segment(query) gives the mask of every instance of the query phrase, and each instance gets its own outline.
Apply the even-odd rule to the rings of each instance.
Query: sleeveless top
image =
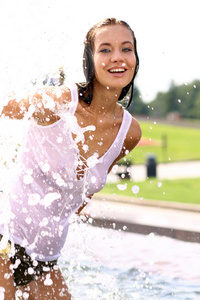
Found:
[[[78,126],[74,115],[78,102],[78,90],[75,84],[71,89],[71,101],[68,109],[57,122],[47,126],[42,126],[35,123],[31,124],[26,137],[26,143],[21,155],[21,160],[20,171],[11,194],[10,199],[12,218],[9,225],[10,237],[13,242],[20,245],[25,248],[27,253],[35,259],[42,261],[50,261],[58,258],[63,247],[67,236],[69,225],[69,219],[72,214],[76,212],[88,196],[101,190],[105,184],[109,168],[120,153],[132,120],[131,116],[125,109],[123,113],[123,121],[116,137],[113,143],[103,156],[99,158],[95,154],[87,160],[87,166],[84,171],[84,177],[77,179],[77,166],[81,162],[77,145],[72,138],[72,130]]]

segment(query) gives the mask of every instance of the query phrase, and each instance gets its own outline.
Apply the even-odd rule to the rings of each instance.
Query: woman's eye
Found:
[[[100,52],[105,53],[111,52],[110,51],[110,49],[104,48],[106,49],[101,49]]]
[[[125,48],[124,47],[123,52],[129,52],[133,50],[130,48]]]

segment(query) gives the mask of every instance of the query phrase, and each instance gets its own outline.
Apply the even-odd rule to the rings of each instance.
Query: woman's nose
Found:
[[[120,50],[115,50],[112,55],[111,60],[112,62],[123,61],[124,59],[122,54]]]

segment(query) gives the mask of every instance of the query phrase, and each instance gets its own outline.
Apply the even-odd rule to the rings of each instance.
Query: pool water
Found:
[[[103,299],[107,300],[144,299],[200,299],[200,244],[178,241],[170,238],[153,235],[153,233],[147,236],[131,233],[116,231],[112,229],[99,228],[86,224],[77,223],[71,225],[68,238],[61,257],[60,262],[67,284],[74,299],[89,300]]]

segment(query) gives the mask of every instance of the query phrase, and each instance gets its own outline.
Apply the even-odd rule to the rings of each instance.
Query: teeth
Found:
[[[118,69],[114,69],[108,70],[112,73],[123,72],[126,70],[123,68],[116,68]]]

